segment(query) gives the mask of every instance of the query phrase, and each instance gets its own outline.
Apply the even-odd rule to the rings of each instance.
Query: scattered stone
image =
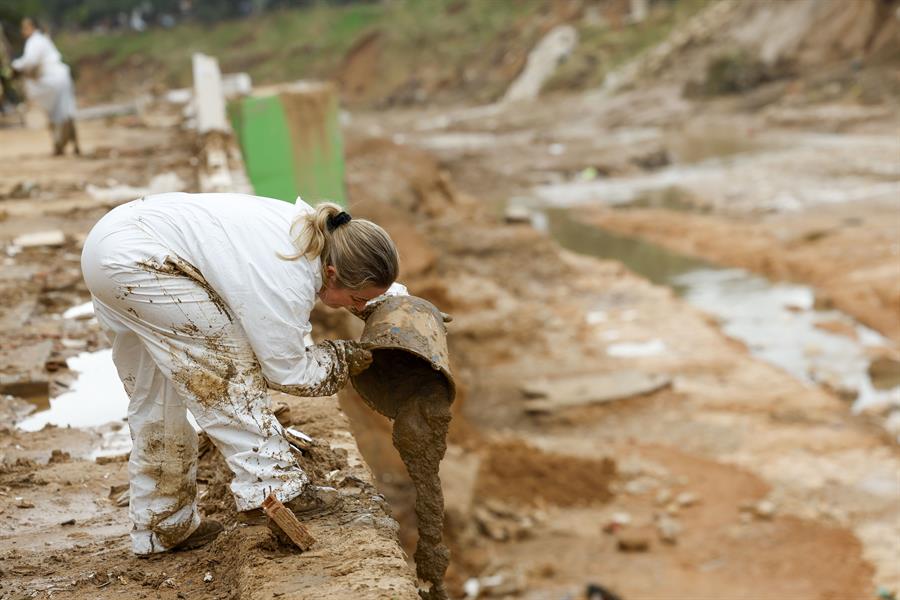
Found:
[[[129,505],[130,499],[130,493],[129,484],[120,484],[111,486],[109,496],[109,498],[116,507],[125,507]]]
[[[881,356],[873,359],[868,368],[868,373],[873,385],[876,389],[883,390],[889,389],[900,386],[900,360],[885,356]]]
[[[13,239],[13,245],[22,248],[38,247],[55,246],[59,246],[65,244],[65,234],[59,230],[47,230],[23,234]]]
[[[57,463],[68,462],[71,458],[70,454],[66,452],[59,449],[53,449],[47,464],[53,464]]]
[[[771,519],[774,515],[776,511],[776,505],[772,502],[768,500],[761,500],[753,506],[753,513],[758,517],[764,519]]]
[[[101,465],[102,465],[120,462],[127,462],[129,458],[129,453],[123,453],[125,454],[109,455],[102,455],[95,457],[95,463]]]
[[[627,553],[637,553],[648,552],[650,545],[650,540],[648,536],[642,532],[626,532],[618,533],[617,540],[617,547],[619,551]]]
[[[33,503],[22,498],[17,498],[15,506],[21,509],[29,509],[34,508],[35,505]]]
[[[679,505],[683,507],[690,507],[699,502],[699,497],[695,494],[691,492],[682,492],[677,496],[675,501]]]
[[[75,525],[76,521],[74,518],[66,520],[60,523],[60,525],[64,527],[68,526],[72,526]]]
[[[505,222],[509,224],[531,224],[532,220],[532,213],[530,209],[522,206],[510,206],[505,210],[504,217]]]
[[[664,542],[670,544],[676,544],[678,536],[679,536],[682,530],[681,524],[675,519],[668,516],[661,516],[657,521],[656,525],[659,538]]]
[[[669,488],[664,488],[657,492],[655,501],[657,505],[665,505],[671,500],[672,496],[672,492]]]
[[[203,580],[206,584],[213,581],[213,577],[211,572],[206,572],[204,576]]]
[[[10,191],[8,196],[13,199],[20,199],[32,197],[34,195],[39,191],[39,187],[36,181],[30,180],[18,182]]]
[[[624,485],[624,492],[630,495],[642,495],[647,493],[658,486],[658,482],[652,478],[646,477],[640,477],[642,478],[635,479],[628,482]]]
[[[607,533],[614,533],[623,527],[631,523],[632,520],[630,514],[623,512],[617,512],[612,514],[610,518],[604,526],[603,531]]]

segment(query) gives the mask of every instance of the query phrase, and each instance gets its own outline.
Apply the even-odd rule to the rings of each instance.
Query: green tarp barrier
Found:
[[[298,195],[311,205],[326,199],[346,206],[344,179],[344,161],[336,95],[331,87],[323,86],[311,90],[282,92],[271,96],[244,98],[231,104],[229,110],[234,131],[242,150],[247,173],[257,195],[294,202]]]

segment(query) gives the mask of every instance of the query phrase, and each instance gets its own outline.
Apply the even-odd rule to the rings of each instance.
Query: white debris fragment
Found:
[[[775,515],[776,507],[774,503],[768,500],[762,500],[754,505],[753,510],[754,514],[759,517],[765,519],[770,519]]]
[[[660,538],[663,542],[671,544],[677,543],[677,539],[682,530],[682,526],[677,520],[669,516],[660,516],[657,522],[657,531]]]
[[[695,494],[691,492],[682,492],[676,497],[676,501],[680,506],[687,507],[691,506],[699,502],[699,497]]]
[[[645,342],[622,342],[608,346],[606,351],[609,356],[625,358],[642,357],[647,357],[662,354],[666,349],[665,343],[659,339],[655,339]]]
[[[63,318],[68,319],[80,319],[90,317],[94,315],[94,308],[93,304],[90,300],[89,302],[74,306],[66,310],[63,314]]]
[[[45,246],[57,246],[62,245],[65,241],[65,234],[59,230],[47,230],[23,234],[13,239],[12,246],[22,248]]]
[[[204,582],[208,583],[213,581],[213,577],[211,572],[206,572],[203,579]]]
[[[586,317],[586,321],[588,325],[594,325],[607,322],[608,320],[608,316],[606,312],[602,311],[593,311],[588,313]]]

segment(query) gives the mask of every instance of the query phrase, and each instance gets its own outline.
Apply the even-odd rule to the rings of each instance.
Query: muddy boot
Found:
[[[341,507],[342,501],[336,489],[331,487],[308,485],[300,495],[283,504],[290,509],[298,519],[303,519],[330,513]],[[266,524],[267,518],[262,508],[239,512],[237,516],[238,521],[247,524]]]
[[[224,529],[223,525],[217,521],[210,519],[202,519],[198,528],[187,538],[169,550],[174,551],[184,551],[199,548],[213,541]]]

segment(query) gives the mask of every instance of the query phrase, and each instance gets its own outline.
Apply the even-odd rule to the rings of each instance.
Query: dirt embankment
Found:
[[[503,225],[474,197],[460,191],[432,156],[379,139],[357,139],[348,145],[350,190],[354,213],[384,222],[400,242],[402,257],[414,265],[402,274],[410,288],[455,316],[449,327],[452,366],[460,387],[442,472],[447,508],[446,537],[451,545],[450,590],[460,595],[465,581],[475,579],[485,595],[533,597],[582,593],[589,582],[611,586],[627,598],[657,596],[661,584],[672,597],[866,597],[875,583],[900,584],[900,574],[892,564],[897,496],[889,482],[900,458],[878,430],[851,416],[843,403],[749,357],[743,348],[723,337],[711,322],[664,290],[633,276],[615,262],[581,258],[560,250],[549,238],[527,227]],[[407,549],[415,546],[411,486],[391,447],[388,424],[365,409],[351,394],[341,395],[361,448],[395,510]],[[537,381],[567,389],[582,378],[631,370],[668,377],[671,383],[659,391],[609,402],[587,399],[582,405],[536,414],[528,413],[526,391]],[[665,350],[653,356],[619,358],[609,349],[617,343],[659,340]],[[877,493],[864,482],[872,476],[886,485]],[[646,572],[662,573],[658,580],[647,579]],[[604,320],[587,319],[599,310]]]

